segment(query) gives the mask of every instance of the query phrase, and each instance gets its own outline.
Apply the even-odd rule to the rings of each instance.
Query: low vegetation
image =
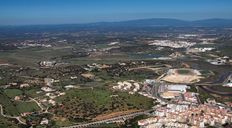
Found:
[[[7,95],[4,93],[6,92],[0,91],[0,104],[3,106],[4,114],[12,116],[17,116],[21,114],[19,113],[28,112],[34,112],[40,110],[39,106],[36,103],[32,101],[28,102],[22,101],[15,101],[8,96],[9,94]],[[18,95],[19,93],[19,91],[14,90],[10,90],[10,97],[11,96]],[[8,89],[7,93],[9,91]],[[15,93],[15,94],[13,93],[14,91]]]
[[[79,122],[89,120],[95,117],[100,114],[122,111],[133,109],[148,109],[152,107],[153,103],[152,99],[147,98],[138,94],[132,95],[122,92],[111,92],[110,90],[102,89],[87,89],[79,90],[75,89],[77,90],[71,90],[67,92],[67,95],[58,98],[57,101],[61,104],[52,108],[51,111],[54,111],[55,114],[59,116],[64,117],[72,121]]]

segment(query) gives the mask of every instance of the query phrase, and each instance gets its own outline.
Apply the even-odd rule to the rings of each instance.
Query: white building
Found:
[[[46,92],[50,92],[55,91],[55,90],[49,87],[43,87],[40,89]]]
[[[54,79],[50,78],[44,78],[44,83],[48,86],[52,86],[52,84],[54,81]]]
[[[40,123],[42,125],[47,125],[49,122],[50,121],[46,118],[43,118]]]
[[[27,84],[21,84],[20,87],[21,88],[29,87],[31,85]]]
[[[185,93],[187,88],[190,88],[186,85],[168,85],[166,86],[168,91],[177,92]]]

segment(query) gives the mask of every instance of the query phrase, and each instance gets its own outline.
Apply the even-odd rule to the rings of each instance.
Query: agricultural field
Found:
[[[4,60],[12,64],[15,64],[27,66],[38,66],[39,61],[47,60],[63,55],[69,54],[70,50],[68,49],[57,49],[59,50],[47,48],[41,48],[37,47],[35,48],[17,49],[18,50],[8,51],[2,52],[0,55],[0,60]]]
[[[64,117],[71,121],[77,122],[85,120],[90,120],[90,119],[95,117],[100,114],[115,112],[120,111],[124,111],[132,109],[143,110],[149,109],[153,104],[153,100],[137,94],[135,95],[129,95],[128,93],[122,92],[113,92],[109,90],[101,89],[96,89],[83,89],[79,90],[77,89],[68,91],[66,96],[58,97],[57,102],[61,104],[50,109],[50,111],[53,111],[58,116]]]
[[[40,109],[37,104],[33,101],[16,101],[12,100],[15,99],[12,97],[17,96],[20,94],[21,96],[22,92],[22,91],[14,89],[12,90],[9,89],[9,90],[4,91],[4,93],[1,89],[0,95],[1,101],[0,99],[0,104],[3,106],[4,110],[4,114],[12,116],[17,116],[21,114],[19,113],[30,112],[34,112],[40,110]],[[14,99],[11,99],[12,98]]]

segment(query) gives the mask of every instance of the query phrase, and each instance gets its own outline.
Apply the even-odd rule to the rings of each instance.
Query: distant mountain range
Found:
[[[66,26],[79,27],[109,27],[107,26],[115,27],[119,26],[138,27],[179,27],[232,27],[232,19],[221,19],[217,18],[211,19],[198,20],[192,21],[182,20],[167,18],[153,18],[149,19],[145,19],[131,20],[126,21],[110,22],[100,22],[92,23],[74,24],[65,24],[47,25],[23,25],[26,26],[31,26],[36,27],[36,26],[40,27],[45,26],[51,26],[55,27],[59,26],[62,27]],[[13,26],[7,26],[8,27],[15,27]],[[6,26],[2,26],[2,27],[6,27]]]
[[[232,27],[232,19],[209,19],[192,21],[180,20],[176,19],[160,18],[154,18],[152,19],[144,19],[134,20],[115,22],[103,22],[86,24],[84,25],[91,26],[103,26],[101,25],[108,26],[122,26],[139,27],[169,27],[167,26],[174,27]]]
[[[154,18],[152,19],[142,19],[125,21],[115,22],[99,22],[95,23],[77,24],[73,24],[43,25],[35,25],[15,26],[1,26],[0,29],[0,34],[5,34],[15,32],[19,32],[23,33],[28,32],[45,32],[50,31],[54,32],[61,31],[69,31],[90,30],[132,30],[127,28],[143,29],[146,28],[152,29],[152,27],[232,27],[232,19],[209,19],[192,21],[180,20],[176,19],[162,18]]]

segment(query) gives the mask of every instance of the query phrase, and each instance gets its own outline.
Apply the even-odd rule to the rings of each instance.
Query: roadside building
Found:
[[[50,78],[44,78],[44,82],[46,86],[52,86],[52,84],[54,81],[54,79]]]
[[[26,84],[22,84],[21,83],[20,88],[25,88],[31,86],[29,84],[25,83]]]

